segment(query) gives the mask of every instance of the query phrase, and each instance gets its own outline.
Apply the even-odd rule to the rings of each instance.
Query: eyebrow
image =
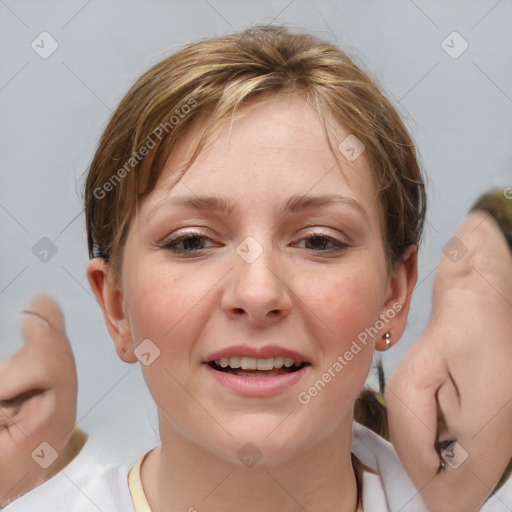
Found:
[[[237,203],[221,197],[211,196],[186,195],[169,198],[165,201],[158,204],[149,212],[148,217],[152,216],[157,210],[166,205],[180,205],[195,208],[199,210],[208,210],[214,213],[221,213],[229,215],[235,211],[237,207]],[[340,195],[292,195],[285,204],[282,210],[282,214],[290,212],[293,213],[307,209],[326,205],[340,203],[348,205],[356,209],[368,220],[368,216],[367,212],[360,202],[353,198]]]

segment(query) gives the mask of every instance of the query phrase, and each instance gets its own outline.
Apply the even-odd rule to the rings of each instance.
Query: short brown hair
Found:
[[[207,115],[208,119],[200,142],[187,167],[192,163],[220,123],[235,113],[238,107],[257,97],[303,92],[312,95],[319,112],[324,109],[365,144],[365,156],[369,159],[384,214],[383,229],[388,263],[393,264],[400,260],[404,249],[411,244],[419,244],[424,221],[426,202],[424,184],[414,145],[397,112],[364,71],[336,46],[310,35],[294,33],[283,27],[264,25],[250,28],[242,32],[192,43],[155,65],[140,77],[125,96],[111,118],[102,136],[90,167],[85,186],[85,205],[89,255],[104,257],[116,275],[120,270],[123,248],[131,219],[138,210],[140,200],[153,189],[168,157],[180,137],[200,115]]]

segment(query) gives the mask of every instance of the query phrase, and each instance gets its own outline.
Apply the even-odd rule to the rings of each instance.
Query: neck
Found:
[[[151,452],[145,460],[142,471],[142,483],[151,508],[152,512],[217,511],[229,512],[242,509],[247,512],[266,510],[279,510],[283,512],[318,512],[328,510],[339,512],[355,512],[357,503],[357,484],[351,459],[352,425],[352,414],[347,414],[335,430],[325,439],[292,455],[281,463],[273,465],[263,465],[264,458],[250,469],[222,458],[184,437],[160,417],[160,429],[162,445]]]

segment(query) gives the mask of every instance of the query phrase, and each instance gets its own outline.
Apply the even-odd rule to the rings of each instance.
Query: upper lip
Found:
[[[264,359],[281,356],[293,359],[296,362],[309,362],[307,356],[289,348],[280,347],[275,345],[269,345],[257,348],[251,345],[236,345],[209,354],[202,362],[207,363],[224,358],[239,357],[248,357],[260,359]]]

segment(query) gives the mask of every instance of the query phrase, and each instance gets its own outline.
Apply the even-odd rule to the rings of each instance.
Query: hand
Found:
[[[404,467],[429,508],[438,512],[474,511],[479,509],[493,490],[512,457],[512,336],[512,254],[498,225],[487,213],[476,211],[470,214],[455,235],[468,251],[459,261],[452,261],[443,255],[436,274],[431,318],[425,330],[388,381],[385,392],[391,438]],[[456,441],[440,460],[439,453],[452,442]]]
[[[76,416],[77,376],[73,354],[65,332],[63,315],[57,304],[48,297],[41,296],[35,299],[23,313],[26,317],[23,325],[24,345],[17,353],[5,362],[0,362],[0,507],[37,486],[58,472],[69,459]],[[40,447],[43,441],[51,446]]]

